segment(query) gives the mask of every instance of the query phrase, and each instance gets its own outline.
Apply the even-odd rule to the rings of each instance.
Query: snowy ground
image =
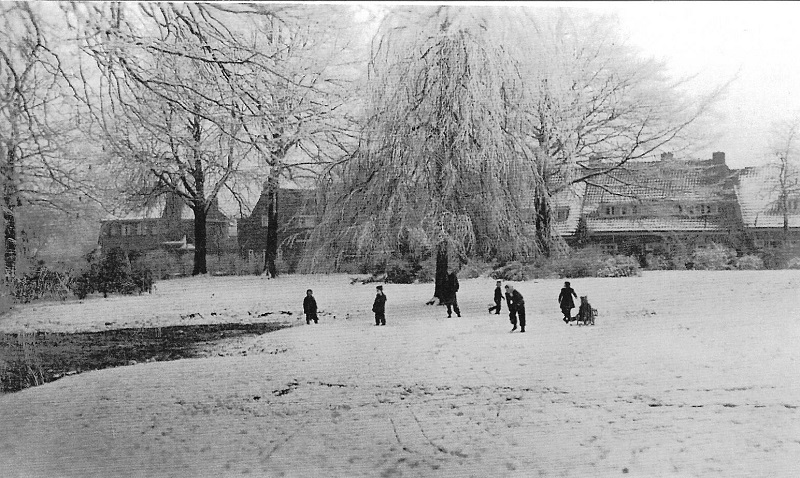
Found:
[[[507,316],[487,314],[494,284],[490,279],[463,280],[459,297],[464,317],[447,319],[443,308],[422,305],[431,295],[432,285],[387,285],[387,327],[372,327],[373,285],[350,285],[346,276],[293,276],[270,281],[260,278],[196,278],[159,283],[155,295],[25,307],[0,318],[0,331],[41,330],[102,330],[112,327],[169,325],[217,321],[251,321],[267,311],[274,320],[286,320],[280,311],[299,311],[305,288],[312,287],[322,310],[329,312],[316,327],[291,316],[300,326],[250,339],[248,355],[141,364],[80,374],[0,398],[0,473],[3,477],[110,476],[442,476],[732,476],[753,477],[800,476],[800,272],[647,272],[641,278],[572,280],[573,287],[601,312],[596,327],[570,327],[561,322],[556,299],[562,281],[540,281],[517,284],[528,304],[528,334],[511,333]]]

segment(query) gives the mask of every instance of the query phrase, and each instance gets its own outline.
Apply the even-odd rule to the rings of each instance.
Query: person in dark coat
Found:
[[[450,272],[447,277],[443,293],[442,304],[446,305],[449,319],[452,315],[452,311],[454,311],[458,317],[461,317],[457,299],[457,292],[459,289],[459,283],[455,272]]]
[[[383,291],[383,287],[380,285],[376,287],[377,294],[373,304],[372,310],[375,315],[375,325],[377,326],[381,325],[384,326],[386,325],[385,312],[385,305],[387,298]]]
[[[525,305],[524,298],[519,291],[518,291],[512,286],[506,286],[510,291],[510,300],[509,307],[513,306],[516,318],[519,322],[520,330],[521,334],[525,332],[526,319],[525,312]],[[512,318],[512,323],[513,325],[512,332],[517,329],[516,319]]]
[[[313,296],[313,291],[309,288],[303,302],[303,307],[304,313],[306,317],[307,324],[310,324],[312,320],[316,325],[318,323],[317,308],[317,304],[315,299]]]
[[[496,315],[499,315],[501,310],[501,306],[503,299],[503,294],[501,286],[501,281],[496,281],[496,287],[494,293],[494,300],[495,306],[491,307],[488,310],[490,314],[494,310]]]
[[[575,291],[570,287],[570,282],[564,282],[564,288],[561,289],[558,299],[559,304],[563,315],[563,319],[565,323],[569,323],[570,320],[572,320],[571,314],[571,310],[575,307],[573,297],[577,298]]]
[[[509,312],[509,319],[513,326],[512,331],[516,330],[517,326],[517,319],[516,310],[514,307],[512,295],[511,290],[512,290],[510,285],[505,285],[505,297],[507,305]]]

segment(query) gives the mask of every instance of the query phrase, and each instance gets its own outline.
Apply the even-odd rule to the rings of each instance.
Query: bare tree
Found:
[[[683,88],[689,79],[673,79],[666,73],[666,64],[641,57],[636,50],[626,45],[614,17],[583,13],[578,10],[541,10],[527,15],[540,56],[530,55],[521,58],[520,66],[525,72],[533,126],[532,135],[539,147],[534,160],[544,181],[535,191],[536,230],[542,244],[553,244],[544,237],[552,234],[550,205],[552,196],[576,183],[582,182],[593,184],[593,178],[615,174],[629,162],[653,156],[659,151],[680,152],[696,143],[702,122],[727,85],[718,85],[701,97],[687,95]]]
[[[776,197],[769,205],[783,217],[783,227],[784,239],[788,240],[790,231],[789,224],[789,215],[797,210],[800,197],[800,160],[798,156],[797,143],[800,138],[800,115],[796,115],[790,119],[773,124],[773,141],[772,152],[775,156],[774,161],[769,167],[776,169],[777,183],[771,193]]]
[[[304,7],[256,4],[103,4],[90,6],[80,13],[91,20],[92,29],[85,36],[85,50],[97,61],[103,72],[105,96],[98,108],[115,145],[123,145],[121,157],[133,157],[144,164],[171,156],[173,171],[148,168],[159,186],[180,193],[196,213],[196,241],[202,241],[203,213],[222,188],[239,197],[234,179],[245,162],[262,161],[262,169],[269,170],[270,184],[277,184],[279,176],[311,169],[332,147],[337,147],[339,127],[334,120],[339,102],[331,99],[344,88],[326,76],[336,42],[318,43],[319,30],[301,27]],[[134,124],[165,143],[162,148],[147,147],[154,156],[146,157],[137,138],[120,137],[126,124]],[[215,156],[200,146],[207,132],[226,151]],[[175,123],[182,121],[192,137],[173,141],[159,133],[176,132]],[[309,160],[289,163],[284,159],[292,148],[303,148]],[[196,243],[195,273],[203,273],[204,245]],[[266,246],[273,263],[278,239],[271,233]],[[176,144],[181,144],[190,155],[176,160]],[[212,186],[207,179],[211,167],[220,170]],[[277,208],[271,215],[272,233],[276,231]],[[325,25],[342,15],[327,15],[331,18],[316,23]],[[118,125],[116,119],[121,114],[127,121]]]
[[[59,209],[69,214],[83,200],[96,198],[96,184],[90,181],[92,160],[84,156],[88,150],[81,141],[79,108],[81,97],[78,78],[71,74],[63,44],[64,25],[50,23],[61,20],[46,5],[23,2],[13,2],[0,5],[0,118],[0,168],[2,172],[5,260],[6,275],[13,276],[17,265],[19,232],[17,226],[17,208],[25,203]]]

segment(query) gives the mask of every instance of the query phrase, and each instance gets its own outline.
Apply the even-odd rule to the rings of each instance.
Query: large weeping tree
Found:
[[[309,267],[328,267],[348,253],[377,263],[399,252],[436,255],[436,296],[440,298],[441,285],[447,273],[449,258],[456,255],[508,258],[536,255],[542,248],[523,220],[523,191],[542,181],[532,161],[537,146],[524,138],[530,126],[523,107],[522,79],[511,55],[467,19],[452,16],[453,10],[438,8],[421,28],[404,28],[389,24],[374,51],[370,68],[370,100],[367,117],[358,148],[346,162],[333,172],[322,222],[315,231],[314,248]]]
[[[661,63],[641,58],[615,33],[613,19],[550,9],[469,7],[435,7],[391,11],[376,38],[369,83],[371,101],[358,149],[332,175],[324,222],[317,231],[312,266],[336,256],[332,252],[379,259],[411,249],[436,251],[438,286],[447,268],[447,251],[454,250],[495,259],[557,253],[567,249],[551,222],[553,196],[577,183],[591,183],[594,178],[624,169],[626,164],[666,150],[677,150],[691,144],[691,132],[721,91],[717,89],[702,98],[691,98],[682,92],[683,82],[670,79]]]

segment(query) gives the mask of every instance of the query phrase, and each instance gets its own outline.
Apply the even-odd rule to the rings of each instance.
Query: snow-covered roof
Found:
[[[776,202],[780,193],[779,174],[779,164],[769,164],[761,166],[746,168],[739,173],[739,184],[734,188],[740,208],[743,223],[745,227],[754,228],[783,228],[783,213],[778,211]],[[800,211],[794,210],[787,215],[789,227],[800,228]],[[795,192],[795,197],[800,195]]]
[[[617,232],[633,232],[637,233],[658,232],[713,232],[726,230],[720,224],[700,218],[662,217],[618,218],[605,218],[587,217],[587,229],[592,232],[612,233]]]
[[[601,204],[630,203],[632,199],[641,200],[668,199],[692,202],[719,200],[721,190],[719,182],[725,172],[718,166],[710,166],[704,161],[668,161],[640,163],[631,163],[620,169],[591,178],[586,193],[584,208],[595,209]]]
[[[557,233],[562,236],[574,235],[576,231],[582,212],[582,206],[586,188],[586,183],[578,183],[556,194],[553,198],[553,202],[552,206],[554,211],[561,207],[568,207],[568,215],[566,221],[553,221],[554,228]]]

